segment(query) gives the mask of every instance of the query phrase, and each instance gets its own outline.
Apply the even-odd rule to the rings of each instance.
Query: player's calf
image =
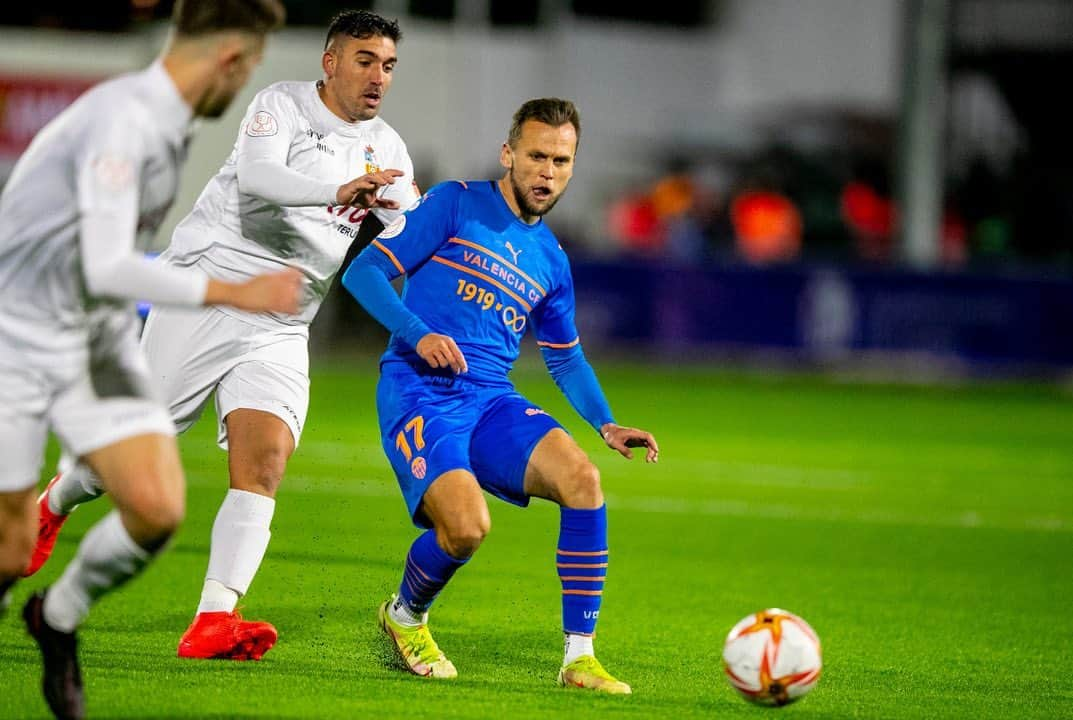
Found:
[[[34,543],[34,489],[30,489],[7,493],[0,493],[0,582],[19,577],[29,562]]]

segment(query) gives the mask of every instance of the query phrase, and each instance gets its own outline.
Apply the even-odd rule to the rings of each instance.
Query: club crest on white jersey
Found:
[[[264,111],[257,111],[249,122],[246,129],[247,135],[255,137],[275,136],[278,131],[278,125],[276,120],[271,113]]]

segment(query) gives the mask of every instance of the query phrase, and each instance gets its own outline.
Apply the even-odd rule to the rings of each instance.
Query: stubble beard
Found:
[[[531,217],[541,217],[551,211],[561,195],[553,196],[547,204],[547,205],[541,208],[536,207],[529,202],[526,192],[517,181],[512,167],[509,172],[512,191],[517,204],[524,214]]]

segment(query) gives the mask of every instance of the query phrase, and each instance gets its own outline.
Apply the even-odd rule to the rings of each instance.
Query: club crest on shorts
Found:
[[[425,459],[419,456],[414,458],[411,464],[411,471],[414,477],[419,480],[423,479],[426,475],[427,469],[427,465]]]

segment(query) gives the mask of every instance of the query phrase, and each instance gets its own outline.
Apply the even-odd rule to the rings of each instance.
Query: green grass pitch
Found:
[[[757,718],[772,714],[795,718],[1053,718],[1073,716],[1073,687],[1066,684],[1073,653],[1073,399],[1052,386],[1000,385],[929,388],[864,385],[812,377],[596,364],[619,421],[653,430],[662,444],[660,464],[629,463],[606,449],[569,407],[540,368],[520,367],[517,385],[573,430],[601,468],[610,512],[612,558],[597,642],[598,654],[611,671],[634,686],[633,697],[605,697],[559,689],[553,684],[561,653],[558,583],[554,566],[558,511],[546,502],[522,510],[489,498],[494,527],[483,548],[443,593],[432,613],[432,629],[461,674],[456,682],[432,683],[402,674],[387,658],[375,625],[375,606],[396,587],[404,554],[415,535],[378,442],[373,403],[373,359],[316,364],[311,411],[304,438],[281,488],[270,550],[243,608],[247,616],[276,623],[281,641],[261,663],[180,661],[174,649],[196,606],[207,558],[209,527],[226,486],[225,455],[213,446],[213,423],[204,420],[181,440],[189,484],[188,518],[172,547],[143,577],[98,604],[80,635],[90,717],[144,718],[575,717]],[[720,655],[725,634],[744,614],[770,606],[783,607],[808,619],[823,640],[825,672],[814,692],[796,705],[774,710],[752,707],[737,697],[721,676]],[[55,578],[89,525],[110,506],[100,501],[75,513],[46,569],[16,588],[14,605],[0,622],[0,718],[45,717],[36,654],[16,612],[29,592]]]

